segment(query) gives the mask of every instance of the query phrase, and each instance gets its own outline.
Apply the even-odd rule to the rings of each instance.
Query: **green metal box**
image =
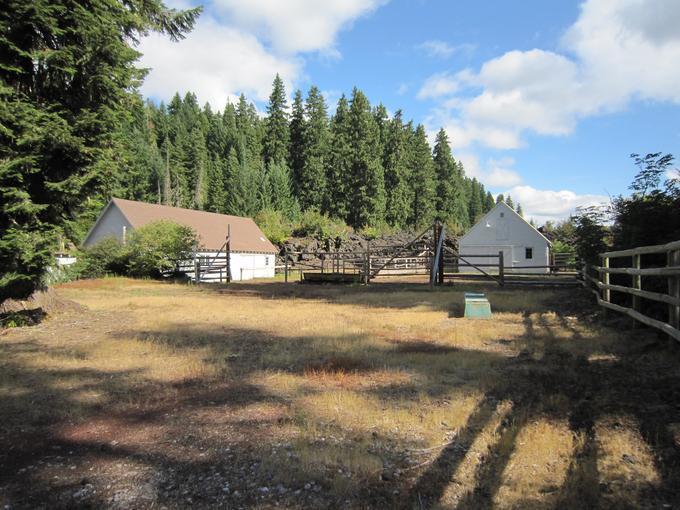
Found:
[[[465,306],[464,317],[468,318],[485,319],[491,318],[491,310],[489,302],[484,293],[473,293],[465,292]]]

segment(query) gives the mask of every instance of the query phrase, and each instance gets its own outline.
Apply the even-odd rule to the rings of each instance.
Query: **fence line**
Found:
[[[659,330],[680,342],[680,240],[663,245],[647,246],[624,250],[607,252],[600,254],[601,266],[584,265],[580,272],[582,285],[593,292],[599,305],[606,309],[622,313],[641,323]],[[668,321],[664,322],[644,314],[641,309],[642,299],[654,301],[668,305]],[[642,290],[642,277],[664,277],[667,281],[667,293]],[[666,267],[642,267],[642,255],[661,255],[666,254]],[[632,296],[632,306],[628,307],[611,302],[612,291]],[[631,286],[612,284],[609,279],[611,274],[631,276]],[[610,267],[611,259],[631,258],[631,267]],[[592,273],[598,273],[596,278]]]

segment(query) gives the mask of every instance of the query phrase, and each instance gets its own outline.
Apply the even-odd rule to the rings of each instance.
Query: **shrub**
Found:
[[[284,216],[282,212],[270,209],[266,209],[259,212],[254,219],[256,223],[270,241],[275,244],[280,245],[291,237],[293,229],[291,222]]]
[[[129,254],[128,273],[132,276],[140,276],[157,277],[174,270],[178,261],[191,258],[193,252],[198,242],[195,232],[189,227],[165,220],[161,220],[146,225],[134,231],[126,248]]]
[[[102,240],[88,248],[84,249],[81,253],[77,255],[77,262],[71,266],[68,272],[71,278],[79,277],[84,278],[98,278],[108,274],[114,274],[123,275],[127,273],[127,268],[129,261],[129,250],[117,238],[111,237]]]
[[[345,240],[351,229],[342,221],[333,219],[315,210],[308,210],[301,214],[300,219],[293,232],[297,236],[316,236],[322,239],[334,239],[338,237]]]
[[[381,223],[376,225],[371,226],[367,226],[361,229],[359,233],[364,237],[369,240],[373,240],[377,238],[384,237],[394,234],[398,230],[394,227],[390,227],[387,223]]]

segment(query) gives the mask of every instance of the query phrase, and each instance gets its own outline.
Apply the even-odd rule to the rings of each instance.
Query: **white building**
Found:
[[[254,278],[273,277],[275,273],[275,260],[278,250],[266,237],[251,218],[240,217],[114,198],[106,206],[83,242],[84,247],[90,246],[106,238],[114,237],[123,242],[131,231],[152,222],[160,220],[168,220],[191,227],[196,233],[199,239],[199,248],[195,256],[201,263],[202,268],[201,281],[215,281],[226,280],[226,259],[225,242],[230,231],[230,271],[232,280],[248,280]],[[188,275],[193,278],[194,259],[181,263]]]
[[[505,203],[500,201],[493,209],[486,214],[463,236],[459,240],[459,255],[472,264],[498,264],[498,253],[503,251],[504,268],[505,272],[538,273],[547,273],[550,257],[550,241]],[[480,273],[477,268],[461,265],[460,272],[465,273]],[[482,267],[485,271],[498,272],[494,267]],[[472,257],[466,259],[465,255],[489,255],[489,257]]]

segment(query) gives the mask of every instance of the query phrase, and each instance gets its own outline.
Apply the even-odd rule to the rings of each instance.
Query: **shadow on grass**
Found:
[[[453,476],[483,428],[488,425],[501,400],[512,402],[512,409],[496,430],[498,439],[475,467],[473,488],[452,505],[458,508],[492,508],[524,425],[535,419],[566,420],[574,434],[585,438],[572,456],[565,481],[554,496],[555,507],[566,508],[680,505],[680,454],[667,428],[680,402],[680,377],[677,370],[678,352],[667,348],[645,355],[634,345],[626,345],[604,361],[589,360],[587,354],[572,354],[544,317],[524,313],[524,337],[511,340],[524,348],[516,357],[444,347],[416,338],[383,348],[372,346],[364,336],[350,336],[347,341],[367,342],[363,350],[349,354],[318,337],[279,337],[252,327],[217,331],[201,324],[182,324],[166,330],[133,329],[112,334],[170,346],[180,351],[201,347],[209,350],[208,360],[220,360],[226,371],[215,378],[167,385],[148,381],[141,372],[82,369],[52,370],[20,363],[21,353],[50,350],[31,341],[0,344],[1,383],[0,410],[4,418],[0,428],[0,503],[12,507],[137,507],[154,506],[211,508],[215,506],[257,508],[265,504],[258,486],[249,487],[251,479],[268,487],[275,485],[280,475],[291,471],[292,459],[273,457],[260,461],[279,442],[269,428],[285,429],[291,417],[275,415],[237,415],[252,406],[269,404],[289,410],[293,402],[247,381],[252,374],[266,370],[303,377],[311,372],[364,374],[368,377],[373,369],[407,370],[418,375],[408,384],[361,390],[378,397],[388,406],[427,394],[435,397],[450,393],[446,371],[435,372],[433,361],[451,360],[451,372],[467,363],[493,371],[497,375],[482,384],[480,373],[467,383],[472,387],[490,386],[455,438],[410,478],[359,478],[349,481],[352,490],[336,495],[330,482],[309,468],[305,475],[321,484],[322,492],[304,491],[294,496],[295,486],[276,496],[285,507],[430,508],[439,505]],[[652,450],[661,482],[628,500],[601,487],[594,425],[601,417],[629,414],[639,421],[642,436]],[[393,306],[376,299],[393,290],[367,288],[306,292],[296,297],[369,306]],[[395,306],[405,308],[425,303],[445,310],[455,292],[422,290],[405,286]],[[204,290],[282,299],[299,290],[282,284],[241,284],[226,289]],[[370,445],[388,463],[399,465],[400,453],[418,446],[395,434]],[[114,480],[132,468],[138,485],[108,488],[98,477],[104,470]],[[570,341],[588,342],[565,315],[557,312],[560,327],[570,332]],[[147,440],[117,445],[115,431],[149,433]],[[540,303],[550,310],[559,310],[559,297],[550,291]],[[78,390],[101,395],[95,404],[79,399]],[[53,357],[73,357],[71,350],[53,349]],[[88,429],[89,423],[102,422],[113,428]],[[536,501],[528,498],[517,507],[536,508]],[[328,446],[311,444],[312,456]],[[357,448],[350,442],[340,442],[338,449]],[[68,476],[70,466],[75,466],[79,477]],[[211,419],[220,424],[218,429],[208,427]],[[380,449],[382,444],[396,445],[390,450]],[[559,396],[563,405],[549,404]],[[331,434],[344,432],[336,425]],[[122,465],[120,474],[111,466]]]

